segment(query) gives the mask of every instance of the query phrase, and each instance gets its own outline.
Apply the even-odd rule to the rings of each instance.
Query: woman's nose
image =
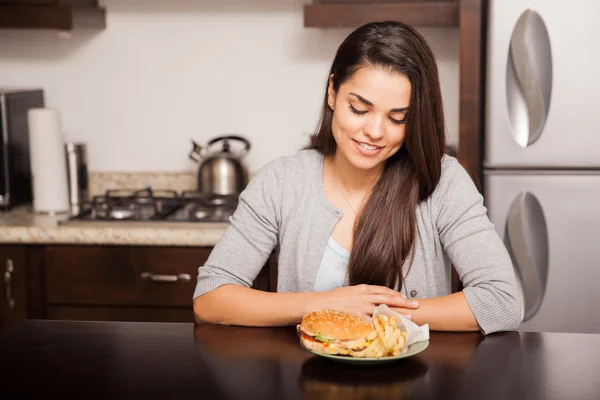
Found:
[[[383,118],[381,117],[373,116],[367,123],[364,128],[364,131],[367,136],[374,139],[378,139],[384,136],[385,133],[384,130]]]

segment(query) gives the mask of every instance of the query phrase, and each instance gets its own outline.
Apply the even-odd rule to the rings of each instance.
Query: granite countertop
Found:
[[[137,226],[120,226],[116,224],[112,226],[60,226],[59,221],[67,219],[68,215],[51,216],[32,213],[31,206],[22,206],[7,212],[0,212],[0,243],[29,244],[100,244],[123,245],[159,245],[182,246],[214,246],[228,227],[227,223],[213,224],[198,223],[197,227],[191,227],[187,224],[181,227],[148,226],[148,224]]]

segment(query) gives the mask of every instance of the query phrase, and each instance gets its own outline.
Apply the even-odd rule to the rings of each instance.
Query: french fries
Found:
[[[404,347],[406,342],[406,332],[403,332],[398,328],[396,318],[384,315],[380,315],[372,318],[373,331],[367,336],[368,346],[364,349],[360,351],[352,353],[352,357],[369,358],[379,358],[399,355]]]

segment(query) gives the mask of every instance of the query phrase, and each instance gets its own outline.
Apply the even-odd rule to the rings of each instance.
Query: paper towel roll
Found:
[[[63,135],[62,135],[59,111],[49,108],[33,108],[28,110],[29,139],[33,195],[33,208],[35,212],[44,213],[59,213],[68,212],[69,208],[67,175]]]

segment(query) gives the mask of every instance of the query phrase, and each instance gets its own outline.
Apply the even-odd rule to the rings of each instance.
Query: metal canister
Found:
[[[67,142],[65,147],[69,193],[70,210],[71,214],[76,215],[80,213],[84,205],[89,199],[87,156],[86,145],[83,143],[77,143]]]

